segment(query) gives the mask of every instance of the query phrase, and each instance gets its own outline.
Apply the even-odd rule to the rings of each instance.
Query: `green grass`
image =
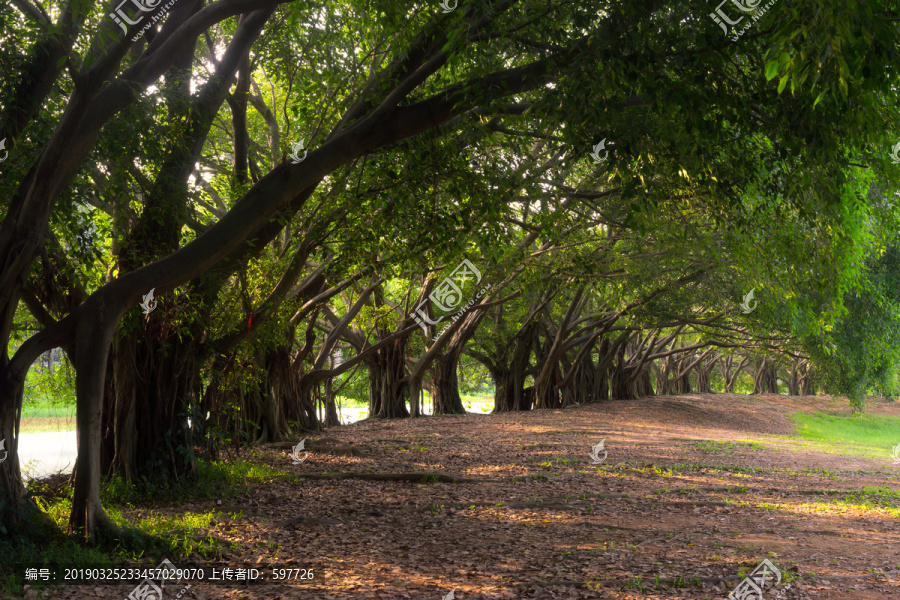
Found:
[[[763,445],[755,442],[718,442],[710,440],[701,440],[693,443],[693,448],[698,451],[714,453],[721,453],[730,454],[735,451],[744,450],[761,450],[765,448]]]
[[[169,485],[146,481],[128,482],[121,478],[117,477],[107,481],[101,490],[101,498],[104,504],[146,504],[151,497],[154,503],[171,503],[175,504],[195,500],[211,500],[240,497],[245,493],[248,486],[267,483],[277,478],[290,477],[290,472],[243,460],[199,463],[199,480],[191,482],[179,482]]]
[[[43,396],[36,400],[24,400],[22,410],[22,418],[20,424],[20,433],[66,431],[75,429],[75,405],[62,403],[47,396]]]
[[[0,597],[4,598],[21,597],[24,593],[21,581],[22,577],[21,569],[16,568],[16,563],[30,563],[36,566],[52,563],[111,564],[111,559],[104,551],[83,546],[70,539],[65,539],[60,536],[49,543],[45,540],[32,539],[17,537],[4,539],[4,543],[0,543]],[[45,589],[49,585],[33,581],[32,588]]]
[[[69,405],[55,404],[47,400],[33,403],[24,402],[22,409],[22,418],[74,418],[75,414],[75,405]]]
[[[854,455],[883,460],[892,461],[891,449],[900,443],[900,418],[873,414],[862,414],[854,416],[837,416],[820,413],[795,413],[789,416],[797,428],[799,436],[817,445],[824,451],[847,455]]]
[[[884,487],[875,487],[867,486],[859,490],[852,491],[846,495],[843,501],[838,503],[846,506],[877,510],[882,510],[896,519],[900,514],[900,492]]]
[[[120,478],[105,481],[101,489],[101,500],[107,514],[124,529],[124,537],[114,540],[103,540],[95,547],[86,547],[65,535],[72,506],[72,488],[66,484],[55,489],[47,484],[32,483],[29,489],[42,510],[56,523],[58,530],[32,537],[5,536],[0,546],[0,599],[24,594],[16,563],[29,562],[35,566],[48,565],[52,562],[105,564],[128,563],[151,556],[156,560],[195,556],[211,559],[221,560],[226,552],[239,553],[241,548],[217,538],[214,529],[223,511],[180,512],[176,506],[187,501],[239,498],[246,494],[249,486],[266,484],[277,478],[291,477],[290,473],[242,460],[212,462],[200,461],[198,481],[167,484],[143,481],[129,483]],[[139,510],[148,506],[175,507],[171,514],[163,514],[159,509]],[[277,543],[258,543],[277,552]],[[47,586],[37,582],[33,587],[42,589]]]
[[[861,489],[848,492],[838,492],[830,494],[821,501],[811,502],[802,502],[798,504],[781,504],[763,503],[755,504],[756,508],[772,510],[781,510],[793,512],[799,509],[806,511],[823,512],[831,512],[842,509],[853,512],[864,511],[875,511],[894,519],[900,518],[900,492],[884,487],[875,487],[867,486]]]

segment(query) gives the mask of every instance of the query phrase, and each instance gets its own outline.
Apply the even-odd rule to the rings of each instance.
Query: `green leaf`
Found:
[[[766,80],[769,81],[773,79],[777,75],[779,68],[779,64],[777,60],[772,60],[767,64],[766,69]]]
[[[790,78],[790,74],[785,74],[780,80],[777,90],[778,94],[782,92]]]

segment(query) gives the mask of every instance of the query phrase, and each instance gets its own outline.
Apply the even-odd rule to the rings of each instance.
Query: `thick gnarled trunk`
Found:
[[[110,355],[111,367],[107,381],[103,429],[108,438],[104,440],[104,472],[120,474],[130,481],[143,477],[177,480],[184,477],[193,478],[198,474],[198,464],[193,451],[194,443],[187,421],[191,405],[196,403],[199,375],[197,348],[192,336],[165,335],[165,326],[152,322],[139,324],[137,331],[118,331]],[[144,319],[150,320],[163,318],[154,311]]]
[[[493,373],[495,386],[494,405],[494,412],[502,412],[525,411],[532,410],[531,401],[527,398],[525,390],[525,381],[526,377],[524,369],[501,368]]]
[[[433,402],[434,408],[433,414],[464,414],[465,410],[459,394],[457,371],[459,359],[453,354],[448,355],[446,353],[435,359],[431,372],[434,388]]]
[[[758,365],[754,377],[754,387],[753,394],[778,394],[777,375],[777,366],[766,358],[763,358]]]
[[[333,392],[333,383],[332,379],[327,379],[324,384],[325,389],[324,393],[325,403],[325,427],[331,427],[340,425],[340,421],[335,402],[335,395]]]
[[[653,388],[649,364],[641,362],[637,356],[626,359],[626,347],[634,344],[620,344],[616,352],[616,360],[613,365],[610,380],[611,396],[616,399],[636,399],[655,395]]]
[[[714,364],[705,365],[707,364],[700,364],[696,369],[696,391],[699,393],[714,393],[711,384],[711,374]]]
[[[408,385],[403,382],[406,373],[405,364],[405,347],[407,338],[402,338],[386,346],[374,354],[370,360],[366,361],[369,377],[369,416],[380,418],[405,418],[410,414],[406,406],[408,390]]]
[[[524,411],[531,410],[532,406],[531,400],[526,398],[525,385],[529,364],[534,326],[524,328],[511,341],[510,346],[496,349],[493,357],[484,359],[485,364],[490,371],[495,384],[494,405],[493,412],[497,413],[501,412]]]
[[[636,372],[636,367],[616,365],[613,371],[611,379],[611,387],[612,397],[616,399],[638,399],[655,395],[651,379],[650,370],[647,368],[643,368],[638,372]]]
[[[816,394],[816,387],[810,372],[806,372],[801,378],[800,383],[800,395],[807,396]]]
[[[545,385],[539,386],[535,386],[535,400],[534,409],[557,409],[563,407],[561,392],[557,384],[562,378],[559,366],[554,364],[550,377],[546,381]]]
[[[0,512],[0,523],[7,529],[7,535],[28,530],[28,524],[22,521],[17,510],[33,504],[25,498],[25,487],[22,481],[18,453],[18,445],[16,435],[18,429],[19,417],[18,407],[22,400],[23,386],[10,378],[6,378],[0,382],[0,439],[5,440],[5,451],[0,451],[0,458],[4,459],[0,466],[0,501],[2,505]],[[0,373],[4,371],[8,361],[4,350],[0,354]]]

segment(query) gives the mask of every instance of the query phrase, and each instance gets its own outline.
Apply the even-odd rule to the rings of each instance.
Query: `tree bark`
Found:
[[[466,414],[459,394],[457,372],[459,357],[455,352],[451,351],[440,355],[434,361],[431,372],[433,379],[435,392],[433,398],[435,415],[442,414]]]
[[[325,423],[326,427],[331,427],[340,425],[340,421],[335,402],[335,396],[333,392],[333,379],[327,379],[324,384],[325,388]]]
[[[748,358],[743,356],[733,372],[732,373],[731,368],[734,364],[734,360],[733,356],[729,355],[721,362],[721,368],[724,381],[725,391],[727,393],[734,393],[734,388],[738,377],[747,364]]]
[[[650,372],[649,368],[642,368],[640,372],[635,373],[637,367],[618,363],[613,368],[611,379],[611,389],[612,397],[616,399],[637,399],[655,395],[652,384]]]
[[[508,343],[501,343],[494,348],[490,356],[473,350],[466,351],[472,356],[479,360],[489,371],[494,382],[494,413],[531,410],[531,405],[525,402],[524,389],[529,365],[529,361],[532,344],[532,336],[535,328],[533,324],[529,324],[520,329]],[[501,310],[503,306],[498,306],[497,311]]]
[[[816,387],[812,377],[812,367],[809,361],[806,361],[805,367],[802,369],[800,379],[800,395],[807,396],[816,394]]]
[[[421,377],[417,377],[413,375],[410,378],[408,384],[409,395],[411,399],[416,399],[417,403],[422,394],[423,386],[423,382]],[[421,409],[424,413],[424,404]]]
[[[702,393],[714,393],[711,384],[711,374],[715,365],[720,359],[716,358],[712,360],[703,361],[696,367],[697,383],[697,392]]]
[[[76,381],[77,409],[76,418],[78,451],[74,476],[74,492],[68,532],[83,536],[88,542],[95,542],[99,535],[108,533],[118,537],[122,531],[109,517],[102,508],[100,500],[100,456],[103,397],[108,356],[111,343],[120,315],[111,313],[102,300],[88,301],[91,310],[86,310],[78,321],[76,333]]]
[[[753,394],[778,394],[777,375],[777,370],[775,365],[766,358],[763,358],[758,365],[754,378],[754,387]]]
[[[187,424],[190,408],[199,398],[199,366],[194,334],[185,335],[163,324],[164,311],[158,309],[146,317],[133,314],[126,317],[126,327],[116,332],[110,359],[112,363],[106,385],[109,392],[104,395],[104,453],[110,460],[106,472],[120,474],[130,481],[144,477],[170,480],[197,477],[198,465],[193,451],[194,441]]]
[[[563,379],[559,364],[563,355],[565,341],[570,332],[570,326],[574,319],[581,311],[584,305],[583,297],[585,286],[579,286],[574,295],[549,346],[536,361],[538,372],[534,383],[536,397],[535,408],[560,408],[563,404],[560,395],[559,383]]]
[[[650,369],[648,363],[641,363],[638,355],[626,358],[626,351],[629,346],[636,347],[633,342],[627,343],[619,343],[610,378],[611,396],[616,399],[636,399],[655,395],[653,388]],[[647,351],[652,350],[648,347]]]
[[[408,337],[396,340],[375,353],[371,359],[366,361],[369,373],[369,416],[381,418],[401,418],[410,416],[406,406],[408,387],[402,380],[405,376],[405,348]]]
[[[597,401],[603,401],[610,399],[610,365],[614,359],[617,348],[613,346],[607,337],[603,339],[598,348],[598,360],[595,369],[594,387],[593,398]]]
[[[2,505],[0,512],[0,523],[6,530],[6,535],[25,532],[28,528],[27,522],[23,522],[16,510],[33,503],[25,497],[25,487],[22,481],[18,453],[18,432],[19,414],[24,389],[21,381],[17,381],[8,376],[0,382],[0,440],[5,440],[5,452],[0,450],[0,458],[6,458],[0,465],[0,501]],[[0,352],[0,367],[4,367],[8,361],[5,347]],[[0,374],[4,371],[0,368]]]

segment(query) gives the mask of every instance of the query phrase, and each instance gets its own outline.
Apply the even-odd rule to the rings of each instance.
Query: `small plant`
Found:
[[[644,591],[643,578],[636,576],[627,581],[624,586],[625,589],[636,589],[640,591]]]
[[[426,452],[429,448],[419,445],[413,445],[415,446],[410,446],[404,449],[401,449],[400,452],[411,452],[422,453]]]

